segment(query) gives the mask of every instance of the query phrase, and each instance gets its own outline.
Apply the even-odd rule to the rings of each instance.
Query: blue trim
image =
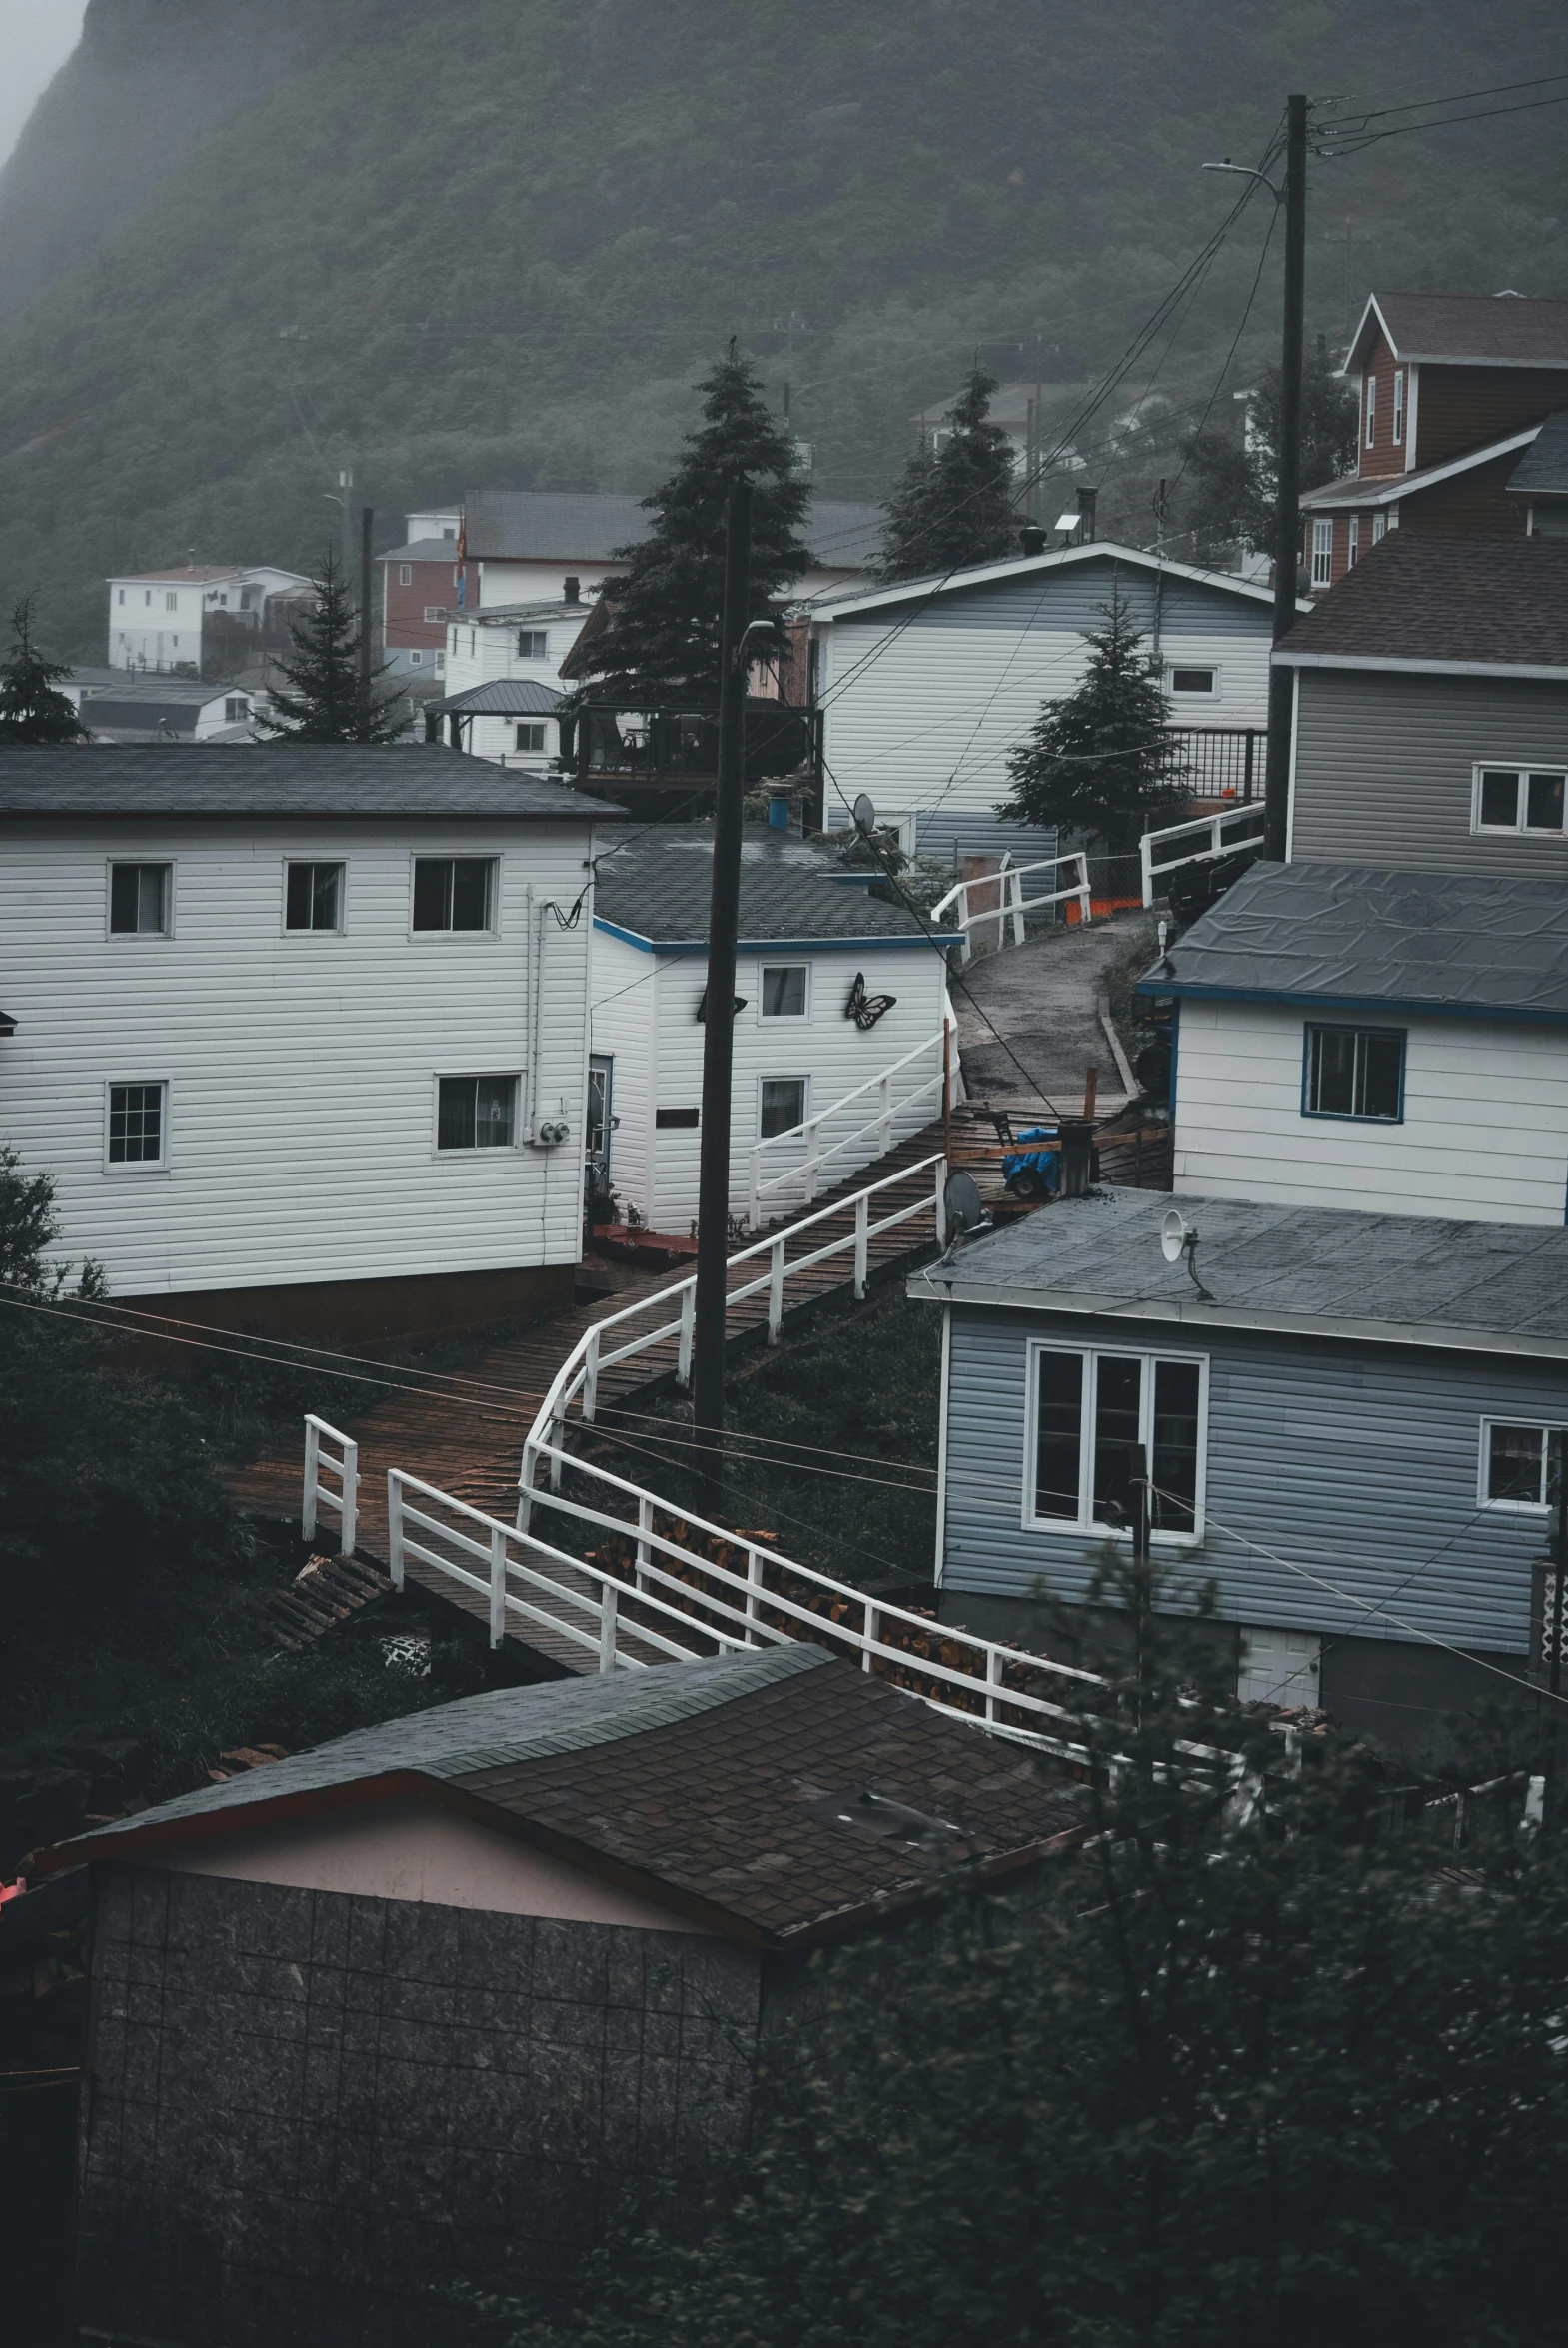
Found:
[[[1568,1026],[1568,1007],[1550,1011],[1508,1005],[1458,1004],[1436,1000],[1387,999],[1280,990],[1218,987],[1172,981],[1142,980],[1133,991],[1150,997],[1272,1004],[1290,1007],[1357,1012],[1368,1015],[1510,1021],[1533,1025]]]
[[[894,936],[740,939],[736,949],[741,954],[813,953],[851,953],[857,955],[913,947],[933,942],[940,946],[962,945],[962,933],[929,932]],[[707,956],[708,941],[650,939],[595,914],[595,928],[642,951],[680,956]]]
[[[1325,1023],[1309,1021],[1303,1027],[1301,1101],[1301,1117],[1332,1122],[1352,1122],[1383,1127],[1403,1124],[1408,1035],[1403,1029],[1364,1027],[1334,1030]],[[1368,1113],[1334,1112],[1311,1108],[1308,1103],[1312,1038],[1314,1034],[1332,1032],[1357,1034],[1397,1041],[1400,1048],[1397,1112],[1391,1119]]]

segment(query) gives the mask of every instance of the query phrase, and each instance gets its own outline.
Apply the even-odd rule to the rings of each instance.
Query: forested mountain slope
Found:
[[[1115,12],[1086,0],[94,0],[84,38],[0,180],[0,594],[36,589],[52,648],[102,658],[104,573],[197,557],[306,562],[338,518],[325,496],[347,465],[390,525],[405,502],[453,498],[471,483],[650,487],[691,415],[690,382],[735,331],[776,390],[787,375],[824,495],[879,495],[902,455],[908,411],[952,388],[976,347],[1003,373],[1042,370],[1065,416],[1223,215],[1236,186],[1200,173],[1205,158],[1258,152],[1291,86],[1387,103],[1568,68],[1568,35],[1554,0],[1386,0],[1375,12],[1342,0],[1125,0]],[[1568,286],[1561,112],[1547,109],[1387,143],[1312,172],[1309,321],[1336,333],[1367,282],[1559,291]],[[1256,268],[1266,198],[1220,255],[1162,368],[1161,384],[1190,404],[1212,388]],[[1277,307],[1277,239],[1237,366],[1267,351]]]

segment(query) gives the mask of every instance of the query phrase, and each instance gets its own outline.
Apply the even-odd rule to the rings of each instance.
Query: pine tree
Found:
[[[1189,519],[1199,554],[1209,560],[1226,545],[1242,544],[1251,552],[1274,552],[1282,387],[1279,365],[1271,363],[1261,371],[1251,406],[1250,425],[1243,443],[1230,434],[1207,431],[1188,445],[1187,463],[1195,484]],[[1304,493],[1348,473],[1355,461],[1358,414],[1357,393],[1336,371],[1324,337],[1318,335],[1303,364],[1300,448],[1300,488]]]
[[[719,693],[727,498],[732,482],[746,477],[754,488],[749,620],[773,620],[775,646],[782,654],[786,643],[777,599],[810,564],[809,550],[797,535],[809,502],[809,487],[794,472],[792,443],[775,424],[760,395],[760,381],[732,347],[702,384],[704,425],[689,436],[678,469],[643,505],[656,518],[649,538],[616,553],[630,568],[602,588],[608,623],[584,644],[575,673],[588,682],[584,698],[615,698],[623,707],[715,707]]]
[[[1089,655],[1082,681],[1072,694],[1045,704],[1026,741],[1008,757],[1014,794],[996,809],[999,815],[1031,825],[1090,835],[1116,856],[1136,846],[1148,817],[1168,813],[1184,796],[1174,770],[1176,750],[1164,730],[1169,710],[1151,661],[1141,654],[1143,635],[1132,627],[1130,608],[1116,586],[1100,629],[1086,632]]]
[[[12,610],[14,646],[0,668],[0,744],[59,744],[85,741],[90,738],[70,700],[56,688],[70,671],[46,659],[31,642],[32,598],[26,598]]]
[[[291,690],[270,686],[271,714],[258,713],[256,723],[269,735],[305,743],[388,743],[405,730],[407,716],[390,714],[403,697],[396,692],[377,695],[374,681],[387,673],[388,664],[373,665],[368,706],[359,671],[360,630],[351,588],[329,549],[312,581],[315,601],[302,617],[290,619],[292,658],[275,663]]]
[[[1011,443],[1003,429],[989,421],[989,404],[997,382],[976,365],[960,398],[947,413],[936,453],[924,444],[909,458],[903,476],[886,503],[881,571],[886,579],[925,576],[1002,559],[1019,552],[1019,518],[1013,503],[1015,487]]]

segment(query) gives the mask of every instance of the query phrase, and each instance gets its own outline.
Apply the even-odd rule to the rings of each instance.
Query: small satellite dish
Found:
[[[1077,528],[1081,518],[1080,514],[1076,510],[1059,516],[1054,526],[1058,532],[1071,532]]]
[[[1163,1217],[1161,1228],[1161,1242],[1163,1255],[1167,1262],[1173,1264],[1179,1261],[1189,1236],[1196,1237],[1178,1209],[1170,1209]]]
[[[868,794],[860,793],[854,801],[852,811],[855,827],[860,833],[867,836],[875,830],[875,813],[874,804]]]
[[[982,1202],[977,1185],[969,1174],[961,1170],[950,1173],[944,1185],[943,1198],[945,1224],[949,1233],[969,1233],[980,1227],[984,1218]]]

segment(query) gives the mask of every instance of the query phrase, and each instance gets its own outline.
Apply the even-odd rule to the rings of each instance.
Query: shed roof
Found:
[[[565,697],[560,691],[534,679],[513,678],[487,681],[436,703],[426,702],[425,708],[439,708],[443,713],[465,715],[553,716],[558,712]]]
[[[761,823],[743,829],[739,925],[741,949],[789,944],[876,948],[922,940],[927,934],[909,909],[832,885],[841,868],[830,853]],[[633,832],[607,832],[605,853],[597,859],[596,924],[656,951],[706,951],[710,924],[714,839],[712,823],[660,824]],[[937,933],[943,943],[952,943],[958,934]]]
[[[1568,368],[1568,300],[1500,294],[1443,294],[1396,292],[1370,294],[1347,355],[1343,372],[1354,372],[1364,364],[1366,349],[1380,324],[1396,358],[1409,362]]]
[[[1558,410],[1545,420],[1506,485],[1511,493],[1529,496],[1568,496],[1568,410]]]
[[[614,559],[618,550],[641,543],[653,528],[652,516],[640,500],[616,494],[536,491],[486,492],[472,494],[465,508],[464,543],[467,554],[475,559],[560,561],[587,564]],[[866,569],[879,546],[884,519],[878,506],[856,501],[813,500],[801,532],[820,568]]]
[[[796,1944],[847,1928],[884,1904],[936,1890],[956,1861],[993,1873],[1031,1862],[1054,1840],[1082,1832],[1081,1792],[1053,1780],[1038,1758],[945,1717],[813,1646],[792,1643],[751,1653],[598,1678],[495,1691],[366,1730],[181,1798],[54,1848],[47,1867],[137,1854],[373,1798],[420,1793],[598,1872],[612,1872],[698,1922],[753,1942]]]
[[[1383,667],[1464,674],[1512,673],[1550,677],[1568,674],[1568,541],[1538,537],[1500,538],[1401,530],[1384,537],[1290,632],[1271,657],[1288,666]]]
[[[1192,1333],[1228,1328],[1568,1361],[1568,1228],[1373,1213],[1106,1188],[1082,1200],[1063,1201],[966,1245],[957,1255],[910,1277],[910,1295],[1008,1309],[1107,1317],[1130,1337],[1136,1322],[1176,1324]],[[1209,1300],[1200,1295],[1185,1261],[1166,1262],[1160,1242],[1161,1224],[1174,1207],[1199,1234],[1194,1265]]]
[[[1334,1008],[1568,1024],[1568,897],[1557,880],[1530,881],[1490,875],[1428,875],[1302,863],[1255,864],[1137,982],[1140,994],[1285,1001]]]
[[[257,745],[119,745],[25,746],[0,749],[0,816],[120,819],[135,817],[259,817],[551,819],[589,823],[620,812],[560,784],[534,778],[441,746],[306,745],[276,742]]]

